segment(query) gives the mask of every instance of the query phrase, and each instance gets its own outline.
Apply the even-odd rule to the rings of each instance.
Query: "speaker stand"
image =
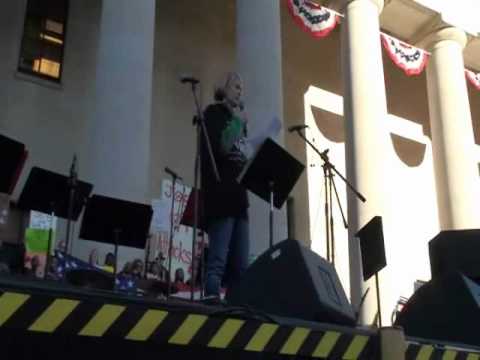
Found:
[[[376,293],[377,303],[378,325],[378,327],[381,328],[382,326],[381,304],[380,298],[379,274],[377,271],[375,274]]]
[[[270,205],[269,210],[269,248],[271,249],[273,246],[273,235],[274,215],[274,182],[270,180],[269,185],[269,200]]]

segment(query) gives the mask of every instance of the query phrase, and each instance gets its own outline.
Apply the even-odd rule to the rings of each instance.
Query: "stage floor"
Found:
[[[162,301],[139,297],[122,295],[114,292],[82,290],[56,282],[29,280],[13,277],[0,277],[0,353],[3,359],[79,359],[83,360],[104,359],[108,360],[119,359],[194,359],[250,359],[381,359],[379,337],[376,331],[357,328],[351,328],[273,316],[242,307],[211,306],[180,300]],[[442,359],[448,350],[439,350],[432,345],[418,342],[408,342],[407,359],[437,359]],[[463,352],[457,349],[454,356],[447,359],[480,359],[477,353]]]

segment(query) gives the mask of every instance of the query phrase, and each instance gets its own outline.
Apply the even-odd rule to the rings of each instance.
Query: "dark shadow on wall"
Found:
[[[395,151],[400,160],[408,166],[412,167],[416,167],[422,164],[425,157],[426,149],[426,145],[410,139],[405,138],[401,136],[394,134],[390,134],[391,140]]]
[[[419,76],[407,76],[401,69],[396,66],[388,56],[382,46],[385,79],[385,83],[387,94],[387,107],[388,113],[396,116],[416,123],[421,125],[423,129],[423,133],[431,139],[431,133],[429,119],[428,99],[426,77],[426,69]]]
[[[341,143],[345,142],[345,134],[344,130],[343,117],[325,110],[317,108],[312,106],[311,109],[317,126],[321,133],[330,141],[337,143]]]
[[[425,144],[391,133],[390,136],[394,150],[400,160],[409,167],[416,167],[422,164],[425,157],[426,149],[426,144]],[[322,135],[330,141],[337,143],[345,143],[345,138],[344,125],[342,116],[314,107],[311,108],[317,126]]]

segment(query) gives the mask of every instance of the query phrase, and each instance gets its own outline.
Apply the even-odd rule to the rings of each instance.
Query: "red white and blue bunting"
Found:
[[[476,89],[480,90],[480,73],[476,73],[470,70],[466,69],[465,68],[466,76],[467,78],[470,82]]]
[[[287,0],[288,8],[292,16],[299,26],[315,37],[319,38],[328,36],[333,29],[335,28],[339,21],[339,17],[336,13],[313,2],[308,0]]]
[[[328,36],[337,25],[341,16],[332,10],[321,6],[309,0],[286,0],[290,14],[298,25],[316,38],[322,38]],[[392,61],[409,76],[418,75],[422,73],[427,65],[430,54],[425,50],[412,46],[386,34],[381,33],[381,40],[384,47]],[[476,73],[470,70],[465,69],[466,76],[469,81],[476,89],[480,90],[480,73]]]
[[[423,50],[409,45],[397,39],[383,33],[381,35],[383,45],[392,61],[409,76],[421,74],[426,66],[429,58],[429,54]]]

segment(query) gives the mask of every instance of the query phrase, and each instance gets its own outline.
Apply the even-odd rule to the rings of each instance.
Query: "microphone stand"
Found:
[[[216,180],[220,182],[221,180],[211,146],[211,144],[205,124],[203,115],[197,93],[197,82],[191,80],[191,89],[193,96],[197,115],[194,118],[194,126],[196,126],[196,151],[194,169],[194,219],[192,241],[192,260],[191,265],[190,300],[194,301],[194,285],[196,277],[195,269],[196,271],[196,252],[197,236],[199,216],[199,189],[200,181],[201,153],[201,144],[202,136],[206,145],[211,166],[212,166]]]
[[[357,198],[363,202],[366,201],[365,197],[342,175],[330,161],[328,155],[328,149],[322,152],[320,152],[314,144],[308,140],[304,134],[302,133],[300,128],[294,130],[320,157],[324,163],[322,166],[324,173],[325,201],[325,214],[327,249],[327,260],[331,262],[334,267],[335,265],[335,246],[334,233],[333,208],[332,193],[335,193],[336,200],[341,213],[342,218],[345,228],[348,228],[348,224],[345,218],[334,180],[334,173],[340,177],[350,190],[355,194]]]
[[[168,275],[167,284],[167,299],[170,295],[171,289],[171,272],[173,251],[173,246],[174,224],[174,213],[175,191],[175,187],[178,176],[175,176],[177,175],[173,173],[171,174],[172,178],[172,197],[170,219],[170,229],[169,246],[168,255],[169,253],[168,271],[169,277]]]
[[[70,176],[68,182],[69,192],[69,196],[67,212],[67,223],[66,232],[67,232],[65,248],[65,252],[67,255],[70,254],[71,228],[72,217],[77,185],[77,174],[75,169],[76,159],[76,154],[74,157],[71,168],[70,172]]]

